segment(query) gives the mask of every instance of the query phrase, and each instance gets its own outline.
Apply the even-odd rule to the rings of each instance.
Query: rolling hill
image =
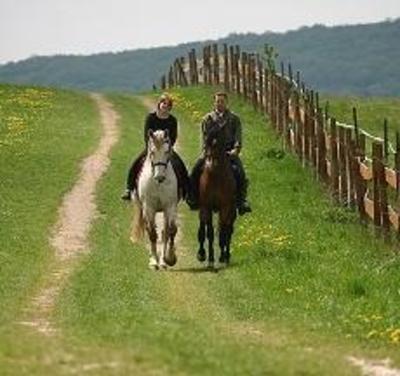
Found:
[[[305,82],[321,91],[338,94],[383,95],[397,96],[400,92],[400,51],[398,47],[400,38],[400,19],[370,24],[327,27],[320,24],[283,33],[266,32],[262,34],[231,34],[214,42],[223,43],[238,44],[248,51],[260,51],[265,43],[274,45],[280,54],[279,59],[293,64],[294,69],[301,71]],[[211,41],[203,41],[165,47],[133,50],[116,53],[104,53],[86,56],[63,56],[33,57],[22,61],[0,65],[0,83],[34,84],[102,91],[129,91],[136,92],[149,89],[157,78],[164,72],[176,56],[183,55],[192,48],[200,49]]]

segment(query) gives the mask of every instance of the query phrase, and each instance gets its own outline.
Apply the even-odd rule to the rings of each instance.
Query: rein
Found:
[[[169,157],[167,161],[168,162],[151,162],[151,165],[153,168],[157,166],[164,166],[162,167],[167,168],[168,164],[170,161]]]

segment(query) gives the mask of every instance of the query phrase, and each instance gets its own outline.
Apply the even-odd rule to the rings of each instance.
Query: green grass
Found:
[[[353,106],[357,109],[358,124],[361,129],[367,131],[370,135],[384,139],[384,119],[388,120],[388,134],[389,140],[392,146],[389,151],[389,162],[390,166],[394,166],[394,157],[393,152],[396,148],[396,132],[400,131],[400,98],[368,97],[363,97],[349,96],[339,97],[325,96],[322,101],[329,100],[329,113],[331,117],[335,117],[338,122],[344,123],[350,125],[354,123],[353,116]],[[372,156],[372,138],[366,137],[366,155]]]
[[[336,96],[323,96],[323,101],[329,101],[329,113],[331,117],[335,117],[337,121],[348,124],[353,124],[353,107],[357,108],[358,122],[360,127],[375,135],[375,136],[383,138],[383,126],[385,117],[388,121],[389,127],[393,133],[396,131],[400,131],[400,98],[370,97],[366,97],[346,96],[342,97]]]
[[[92,100],[85,94],[42,88],[5,85],[0,85],[0,221],[0,338],[2,330],[14,321],[20,310],[37,286],[37,283],[51,260],[53,252],[48,243],[49,234],[57,216],[57,210],[64,194],[71,186],[77,175],[81,159],[89,153],[98,141],[99,131],[97,110]]]
[[[398,289],[398,267],[400,262],[393,249],[378,239],[368,230],[359,226],[356,215],[346,210],[333,206],[326,192],[316,182],[309,171],[303,170],[293,156],[287,155],[282,159],[268,158],[268,150],[279,148],[279,142],[261,115],[254,114],[250,107],[238,99],[234,99],[231,107],[243,117],[245,143],[243,158],[251,182],[250,197],[254,210],[253,214],[239,220],[236,227],[234,259],[237,267],[223,274],[223,284],[228,286],[217,297],[224,300],[240,319],[284,318],[293,326],[307,327],[311,332],[345,337],[371,349],[383,346],[390,352],[398,350],[400,319],[397,307],[400,303],[400,295]],[[200,97],[196,91],[191,90],[182,92],[186,101],[202,112],[211,106],[211,101],[207,95]],[[238,298],[238,279],[247,287],[246,304]]]
[[[142,127],[145,111],[133,97],[115,95],[112,99],[121,115],[122,139],[113,156],[113,165],[99,187],[98,204],[103,216],[96,221],[91,237],[94,251],[81,266],[71,282],[71,288],[65,290],[57,316],[68,336],[85,345],[109,348],[122,354],[133,350],[140,364],[169,373],[180,372],[187,374],[339,374],[353,374],[354,370],[346,362],[346,355],[391,356],[399,362],[398,349],[389,336],[398,325],[397,260],[393,258],[392,250],[359,226],[354,215],[332,205],[323,190],[318,187],[309,172],[302,169],[294,157],[287,155],[281,160],[269,159],[268,149],[279,148],[280,142],[266,125],[266,120],[241,101],[234,99],[231,107],[243,117],[245,144],[243,156],[251,182],[250,196],[254,209],[253,215],[238,220],[234,240],[233,266],[226,271],[215,274],[190,272],[195,263],[197,216],[183,207],[185,242],[193,253],[191,260],[181,261],[182,272],[154,273],[147,271],[147,254],[143,247],[133,246],[129,241],[131,210],[118,201],[130,160],[142,147]],[[180,121],[181,153],[191,167],[199,152],[198,114],[209,110],[211,103],[211,90],[194,88],[176,91],[176,112]],[[264,333],[258,339],[250,334],[243,334],[246,330]],[[379,334],[367,336],[375,329]]]

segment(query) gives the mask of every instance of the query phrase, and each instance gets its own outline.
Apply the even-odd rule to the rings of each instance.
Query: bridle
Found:
[[[169,139],[167,139],[164,141],[164,145],[166,142],[168,145],[168,152],[167,150],[168,156],[165,161],[159,161],[155,162],[151,160],[152,174],[154,176],[155,168],[159,166],[164,167],[165,171],[168,167],[169,162],[170,164],[171,158],[171,144]]]

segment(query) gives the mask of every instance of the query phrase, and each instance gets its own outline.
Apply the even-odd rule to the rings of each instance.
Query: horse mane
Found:
[[[149,140],[151,140],[157,149],[161,148],[161,146],[165,143],[166,139],[170,145],[170,140],[169,135],[167,131],[159,130],[155,130],[157,131],[151,132],[151,137],[149,137]]]
[[[214,149],[215,148],[220,151],[223,151],[223,136],[221,128],[217,125],[215,125],[208,130],[206,138],[205,143],[206,148]]]

